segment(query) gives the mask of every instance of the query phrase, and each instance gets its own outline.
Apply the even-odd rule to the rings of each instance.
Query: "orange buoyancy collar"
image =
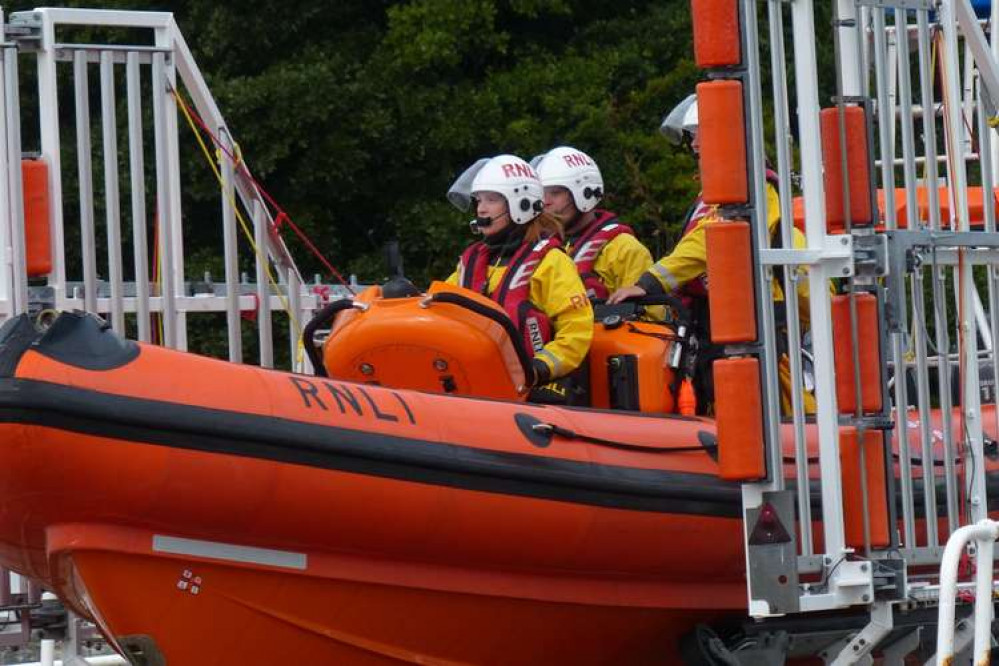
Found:
[[[506,272],[494,293],[488,294],[489,284],[490,248],[482,241],[471,244],[463,253],[459,263],[458,281],[461,286],[488,295],[503,307],[522,336],[524,347],[532,356],[553,339],[553,327],[549,317],[530,300],[530,285],[532,276],[548,252],[561,246],[559,239],[552,237],[538,241],[534,245],[525,242],[515,252],[506,266]]]

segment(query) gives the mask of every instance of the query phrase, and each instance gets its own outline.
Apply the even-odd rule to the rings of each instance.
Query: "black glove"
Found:
[[[532,367],[534,371],[534,377],[533,386],[537,387],[549,383],[551,380],[551,372],[547,364],[535,357],[532,361]]]

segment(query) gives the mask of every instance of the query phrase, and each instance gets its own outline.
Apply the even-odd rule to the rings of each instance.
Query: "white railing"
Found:
[[[974,639],[972,664],[988,664],[992,641],[991,627],[994,615],[993,581],[994,577],[994,544],[999,535],[999,523],[985,519],[975,524],[962,527],[953,533],[947,543],[940,569],[940,586],[936,662],[940,666],[948,666],[953,663],[955,652],[955,617],[958,592],[958,579],[959,567],[969,544],[974,544],[975,565],[974,612]]]
[[[275,313],[281,313],[286,323],[292,369],[307,370],[307,361],[299,346],[300,329],[321,300],[303,281],[281,237],[275,231],[272,211],[257,187],[171,13],[43,8],[11,14],[0,43],[0,200],[4,214],[0,220],[0,319],[43,306],[59,309],[81,309],[105,315],[117,332],[183,350],[189,347],[189,319],[209,312],[226,314],[228,359],[244,362],[241,313],[255,312],[260,366],[274,366]],[[218,163],[220,243],[216,254],[224,258],[225,274],[206,293],[193,293],[189,285],[203,277],[189,275],[184,246],[196,226],[203,231],[204,221],[184,216],[180,160],[204,160],[200,152],[182,156],[178,133],[190,131],[184,122],[189,114],[197,117],[219,146],[208,145]],[[25,265],[24,203],[21,188],[21,110],[25,104],[37,104],[41,160],[47,165],[52,270],[43,276],[45,292],[30,280]],[[132,44],[72,43],[60,41],[75,27],[144,30],[149,39]],[[18,70],[31,58],[37,70],[37,95],[18,96]],[[252,256],[251,283],[240,270],[240,245],[244,256]],[[91,118],[92,97],[99,98],[99,118]],[[59,105],[72,99],[73,122]],[[67,198],[79,200],[78,212],[65,209]],[[65,246],[68,238],[80,237],[78,251]],[[119,172],[128,174],[128,184],[119,183]],[[151,109],[152,128],[142,122]],[[216,178],[206,165],[203,176]],[[156,238],[152,258],[148,246]],[[103,221],[94,217],[103,208]],[[131,244],[131,257],[122,251]]]

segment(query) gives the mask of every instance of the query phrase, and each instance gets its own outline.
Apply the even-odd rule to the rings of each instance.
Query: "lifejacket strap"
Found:
[[[662,284],[654,275],[649,272],[646,272],[641,275],[636,284],[644,290],[649,295],[656,295],[665,294],[666,292]]]

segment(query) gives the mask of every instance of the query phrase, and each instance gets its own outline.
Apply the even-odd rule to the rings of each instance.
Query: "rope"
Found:
[[[257,258],[258,262],[262,262],[269,283],[276,286],[278,284],[272,272],[271,267],[265,252],[255,243],[254,237],[244,217],[237,206],[234,196],[230,194],[228,198],[241,228]],[[223,183],[222,176],[191,116],[190,109],[182,100],[177,92],[172,90],[173,94],[186,118],[207,161],[219,183]],[[301,362],[303,353],[302,344],[300,340],[302,328],[286,297],[279,290],[275,291],[290,319],[299,341],[296,346],[297,354],[296,362]]]
[[[275,231],[279,231],[282,224],[287,224],[307,248],[342,285],[353,295],[356,295],[350,284],[342,275],[326,258],[310,239],[295,223],[288,214],[249,171],[242,160],[242,155],[238,143],[234,143],[234,150],[230,151],[219,139],[175,89],[171,88],[170,91],[182,109],[190,124],[193,120],[211,139],[217,150],[228,156],[233,163],[234,168],[251,182],[257,192],[276,212],[274,224]]]

